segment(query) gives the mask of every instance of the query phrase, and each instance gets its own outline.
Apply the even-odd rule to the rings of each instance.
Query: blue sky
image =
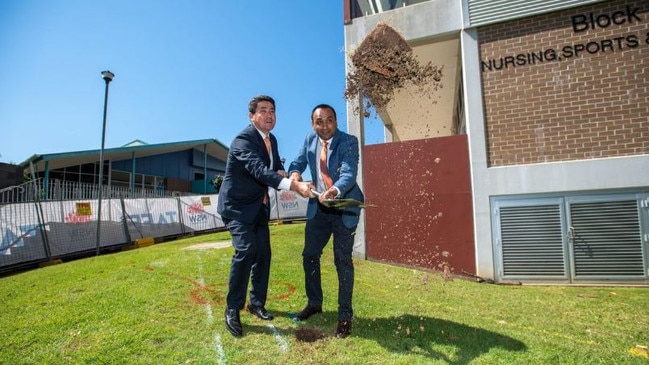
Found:
[[[346,130],[344,34],[342,1],[301,1],[130,0],[108,1],[72,0],[0,0],[0,162],[19,163],[33,155],[96,149],[100,149],[105,85],[100,72],[108,69],[116,75],[109,87],[105,148],[118,147],[137,139],[151,144],[214,138],[229,146],[234,136],[248,124],[247,103],[254,94],[268,94],[276,99],[278,123],[273,132],[278,138],[280,153],[289,162],[295,157],[305,135],[310,129],[310,110],[318,103],[329,103],[337,109],[340,129]],[[383,142],[380,121],[368,120],[366,124],[366,144]]]

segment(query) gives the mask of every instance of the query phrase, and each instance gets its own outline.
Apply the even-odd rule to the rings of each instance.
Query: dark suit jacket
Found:
[[[354,136],[341,131],[337,130],[333,137],[332,143],[330,147],[330,155],[327,162],[328,171],[334,183],[341,193],[340,198],[352,198],[360,201],[364,201],[364,195],[356,182],[359,160],[359,150],[358,139]],[[304,172],[308,164],[311,174],[312,181],[315,183],[317,179],[317,163],[319,163],[319,158],[317,155],[317,145],[319,137],[313,130],[307,135],[296,159],[290,164],[289,172],[295,171]],[[360,211],[360,207],[346,207],[343,212],[342,220],[346,227],[353,228],[358,224]],[[307,208],[307,219],[311,219],[315,216],[317,209],[317,199],[313,198],[309,200]]]
[[[270,134],[274,164],[273,169],[269,169],[270,161],[263,139],[251,123],[236,137],[231,144],[228,155],[224,179],[219,192],[217,207],[217,211],[222,217],[250,224],[254,223],[263,203],[263,197],[268,194],[268,187],[277,188],[283,178],[275,171],[284,170],[278,151],[277,141],[274,135]]]

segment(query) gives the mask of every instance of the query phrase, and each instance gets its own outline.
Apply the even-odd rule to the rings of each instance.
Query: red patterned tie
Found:
[[[333,183],[332,179],[328,173],[327,166],[327,153],[328,149],[327,147],[328,143],[327,141],[323,141],[323,146],[321,152],[320,159],[320,169],[322,178],[325,184],[325,190],[328,190],[333,184]]]

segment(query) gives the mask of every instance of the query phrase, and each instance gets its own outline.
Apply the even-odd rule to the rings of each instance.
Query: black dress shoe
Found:
[[[247,310],[259,318],[263,320],[273,320],[274,316],[263,307],[259,306],[255,306],[250,304],[247,306]]]
[[[348,337],[351,333],[351,320],[339,320],[338,323],[336,333],[336,337],[340,339],[342,339]]]
[[[318,313],[322,313],[322,307],[320,306],[313,306],[307,305],[302,311],[296,314],[293,318],[294,320],[298,321],[302,321],[307,319],[313,315]]]
[[[239,310],[235,309],[226,308],[225,313],[225,321],[226,327],[233,336],[237,337],[241,337],[243,334],[242,327],[240,319]]]

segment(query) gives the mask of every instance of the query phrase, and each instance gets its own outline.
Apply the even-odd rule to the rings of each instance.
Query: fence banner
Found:
[[[305,218],[308,198],[304,198],[295,192],[291,191],[277,191],[273,189],[269,191],[271,199],[271,220],[276,219],[282,220],[292,218]]]
[[[0,206],[0,266],[13,264],[21,262],[32,257],[42,258],[46,257],[46,253],[42,242],[36,238],[39,226],[37,217],[36,206],[31,203],[20,203],[16,204],[9,204]]]
[[[214,193],[198,196],[118,199],[110,198],[102,199],[100,231],[97,235],[98,199],[74,200],[61,200],[6,204],[0,205],[0,268],[63,257],[96,249],[98,235],[100,247],[107,247],[130,243],[138,239],[150,237],[156,238],[212,230],[225,227],[216,209],[219,196]],[[308,200],[291,191],[278,191],[270,189],[271,220],[279,220],[306,217],[306,208]]]
[[[191,231],[200,231],[218,228],[223,228],[224,226],[220,216],[217,212],[218,195],[204,195],[202,196],[192,196],[180,197],[181,220],[186,228]]]
[[[129,235],[132,240],[148,237],[162,237],[172,235],[178,235],[184,233],[183,228],[180,221],[177,198],[141,198],[139,199],[124,199],[125,214],[124,218],[128,227]]]

